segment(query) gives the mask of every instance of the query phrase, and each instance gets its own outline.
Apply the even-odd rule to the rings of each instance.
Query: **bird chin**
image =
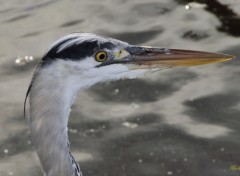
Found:
[[[129,79],[134,79],[138,77],[143,75],[149,71],[149,69],[143,68],[138,67],[138,68],[133,65],[135,64],[116,64],[114,68],[111,67],[111,70],[114,70],[111,75],[108,74],[108,79],[109,77],[110,76],[111,78],[111,80]],[[106,68],[105,69],[106,71]]]
[[[114,80],[123,79],[134,79],[148,74],[151,73],[168,68],[168,67],[163,66],[159,65],[147,65],[131,64],[118,64],[121,65],[123,67],[128,68],[124,71],[117,73],[115,78],[114,79]]]

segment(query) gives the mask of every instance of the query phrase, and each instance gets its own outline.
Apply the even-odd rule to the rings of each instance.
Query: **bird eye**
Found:
[[[96,53],[95,56],[95,60],[98,62],[102,62],[106,60],[108,56],[107,54],[108,53],[104,51],[100,51]]]

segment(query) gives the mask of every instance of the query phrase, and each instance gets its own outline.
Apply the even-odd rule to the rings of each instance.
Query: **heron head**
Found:
[[[189,66],[212,63],[215,62],[220,62],[232,59],[233,56],[222,54],[196,51],[173,49],[139,46],[134,46],[122,41],[93,34],[87,33],[75,33],[66,36],[60,39],[53,44],[45,55],[42,60],[42,66],[47,67],[52,64],[66,74],[64,75],[82,79],[86,79],[93,84],[104,81],[125,78],[132,78],[153,69],[174,67],[181,66]]]

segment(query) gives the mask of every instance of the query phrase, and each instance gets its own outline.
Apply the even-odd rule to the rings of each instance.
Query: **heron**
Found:
[[[30,113],[29,122],[32,142],[36,150],[43,172],[45,176],[82,176],[79,166],[70,152],[70,144],[68,138],[68,130],[67,126],[71,107],[76,96],[80,92],[92,86],[97,83],[121,79],[134,78],[149,72],[154,69],[169,68],[180,66],[191,66],[231,60],[234,56],[224,54],[189,50],[162,48],[158,47],[140,46],[132,45],[126,42],[111,38],[90,33],[72,33],[61,38],[51,45],[38,64],[35,70],[25,98],[24,111],[25,112],[26,101],[29,95]]]

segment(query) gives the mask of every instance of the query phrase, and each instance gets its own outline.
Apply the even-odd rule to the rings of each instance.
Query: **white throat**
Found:
[[[123,65],[118,65],[106,66],[102,68],[89,67],[86,63],[90,63],[88,61],[84,60],[80,63],[58,59],[49,65],[43,67],[39,67],[34,76],[34,78],[30,92],[30,124],[32,139],[41,162],[44,173],[48,176],[77,176],[81,174],[70,152],[67,131],[68,118],[69,116],[71,106],[75,97],[79,91],[87,88],[99,82],[124,78],[134,78],[138,75],[143,73],[147,70],[137,70],[129,71],[127,67]]]
[[[77,87],[73,86],[68,86],[73,84],[70,84],[66,78],[66,73],[65,73],[57,69],[62,69],[55,66],[55,69],[49,68],[51,67],[47,67],[40,70],[36,75],[31,88],[30,95],[30,124],[32,139],[34,145],[36,149],[44,172],[46,176],[77,176],[81,174],[78,167],[70,153],[67,131],[67,126],[70,110],[73,100],[77,93]]]

